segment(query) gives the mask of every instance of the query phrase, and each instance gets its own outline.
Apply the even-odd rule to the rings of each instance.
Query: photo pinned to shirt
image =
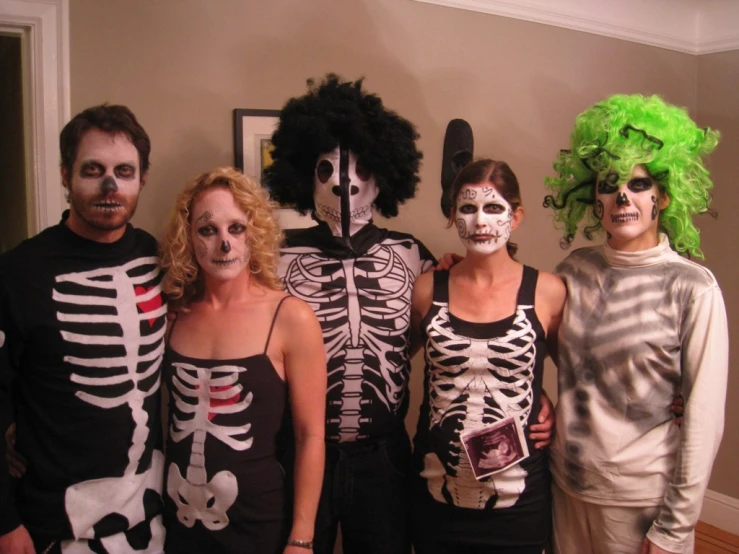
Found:
[[[508,417],[496,423],[465,434],[461,436],[462,443],[470,460],[474,475],[477,480],[481,479],[502,471],[516,464],[529,457],[529,452],[522,426],[516,417]]]

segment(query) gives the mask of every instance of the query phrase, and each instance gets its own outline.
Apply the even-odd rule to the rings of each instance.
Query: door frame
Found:
[[[61,184],[59,166],[60,160],[58,140],[61,129],[70,117],[69,26],[69,0],[0,0],[0,31],[22,36],[24,117],[26,152],[28,215],[29,234],[33,235],[59,221],[61,212],[67,205]]]

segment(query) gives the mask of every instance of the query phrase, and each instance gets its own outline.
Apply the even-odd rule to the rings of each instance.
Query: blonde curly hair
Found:
[[[231,191],[237,204],[247,216],[246,239],[250,254],[249,268],[252,275],[263,285],[274,290],[282,290],[283,286],[277,274],[277,266],[282,234],[273,215],[273,206],[266,191],[253,179],[230,167],[222,167],[199,175],[187,183],[177,197],[160,246],[161,266],[166,271],[163,281],[163,290],[174,305],[183,308],[202,296],[204,288],[202,272],[196,260],[191,237],[191,209],[198,195],[212,187],[224,187]]]

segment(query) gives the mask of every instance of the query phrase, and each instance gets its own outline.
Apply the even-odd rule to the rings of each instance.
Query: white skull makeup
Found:
[[[457,196],[455,216],[457,230],[462,242],[469,252],[480,254],[490,254],[505,246],[511,234],[513,211],[511,206],[495,188],[491,184],[462,186]]]
[[[191,209],[191,236],[196,259],[199,265],[207,275],[218,280],[230,280],[236,278],[249,265],[250,255],[246,240],[247,216],[238,205],[229,189],[219,186],[208,189],[198,195],[193,202]]]
[[[620,184],[618,174],[612,171],[599,176],[596,191],[595,215],[599,218],[608,235],[608,242],[611,247],[621,250],[636,251],[651,248],[658,244],[658,227],[660,210],[667,206],[668,200],[642,165],[634,166],[630,179],[626,182]]]
[[[124,133],[112,134],[93,128],[84,133],[80,141],[76,158],[70,174],[65,168],[62,173],[70,205],[70,215],[68,223],[75,232],[93,240],[103,240],[107,237],[114,240],[122,236],[125,226],[134,214],[142,182],[139,164],[139,153],[134,145]]]
[[[353,152],[347,150],[348,156],[347,174],[348,180],[348,212],[345,216],[342,206],[341,184],[340,180],[341,168],[341,160],[340,147],[319,157],[316,163],[314,182],[314,200],[317,218],[327,223],[335,236],[346,236],[342,231],[342,215],[348,220],[348,230],[350,236],[354,234],[372,219],[372,205],[378,194],[378,189],[373,175],[362,163]]]

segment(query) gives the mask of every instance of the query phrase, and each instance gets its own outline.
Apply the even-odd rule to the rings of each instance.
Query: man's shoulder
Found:
[[[302,245],[306,242],[310,241],[310,239],[316,235],[315,227],[307,227],[309,228],[286,229],[283,231],[284,235],[284,246]]]
[[[386,240],[388,242],[399,243],[417,247],[420,259],[423,261],[429,260],[435,263],[436,259],[430,251],[421,241],[411,234],[392,230],[388,230]]]
[[[35,236],[26,239],[10,250],[0,255],[0,267],[4,265],[16,264],[26,260],[32,259],[38,256],[42,256],[46,253],[50,253],[56,250],[60,236],[58,225],[54,225],[43,230]]]
[[[143,229],[139,228],[133,227],[133,231],[137,245],[143,250],[148,252],[152,255],[157,255],[158,251],[158,241],[153,235]]]

